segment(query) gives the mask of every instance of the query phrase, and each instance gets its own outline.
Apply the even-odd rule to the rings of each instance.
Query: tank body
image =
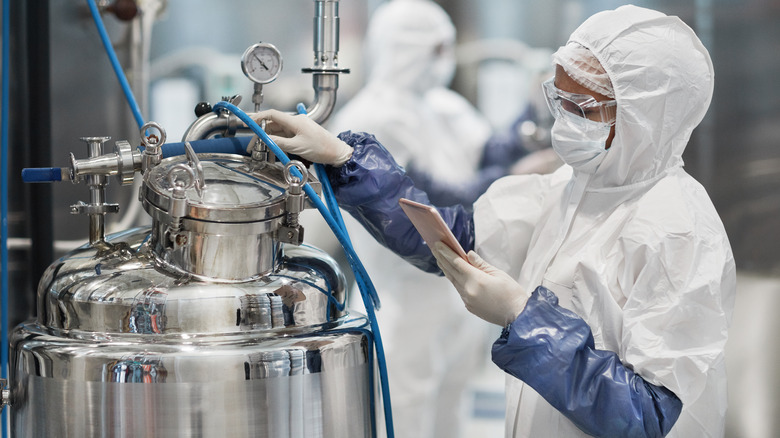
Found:
[[[284,191],[247,171],[249,183],[261,188],[267,197],[261,202],[250,189],[243,200],[235,194],[247,189],[245,183],[227,179],[219,172],[240,173],[243,158],[218,157],[203,162],[205,189],[190,201],[188,214],[181,220],[172,222],[165,212],[166,201],[159,201],[151,191],[141,195],[154,221],[152,228],[134,229],[113,235],[96,245],[86,245],[51,264],[38,286],[38,318],[16,327],[11,340],[11,427],[13,437],[55,437],[176,436],[199,437],[372,437],[372,388],[371,335],[366,317],[345,311],[345,278],[334,259],[315,247],[280,243],[274,236],[283,216]],[[247,199],[259,204],[237,209]],[[149,172],[147,186],[152,188],[154,173]]]

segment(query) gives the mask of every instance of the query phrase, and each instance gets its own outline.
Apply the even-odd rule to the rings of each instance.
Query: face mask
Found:
[[[593,173],[604,158],[606,150],[606,141],[610,133],[610,125],[585,119],[577,121],[562,117],[555,120],[551,133],[553,149],[563,161],[578,171]]]

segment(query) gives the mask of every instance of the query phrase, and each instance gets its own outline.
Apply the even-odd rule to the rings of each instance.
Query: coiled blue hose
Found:
[[[392,413],[385,355],[374,308],[375,304],[379,304],[375,289],[366,271],[354,250],[343,223],[339,224],[333,216],[337,215],[341,218],[339,213],[332,213],[309,184],[304,184],[304,190],[328,224],[343,247],[349,263],[354,272],[374,336],[379,371],[387,433],[388,438],[394,438]],[[286,165],[290,160],[278,146],[260,127],[257,123],[244,112],[234,105],[223,101],[215,104],[213,108],[215,112],[225,110],[230,111],[249,127],[268,146],[279,161]],[[327,177],[321,181],[325,193],[330,189]],[[292,168],[293,173],[301,176],[296,169]],[[332,204],[338,212],[338,208],[334,200]]]
[[[114,71],[121,86],[139,129],[145,124],[144,120],[131,88],[117,57],[104,25],[97,7],[94,0],[86,0],[101,39]]]
[[[8,214],[8,198],[9,194],[8,187],[8,124],[9,96],[10,30],[10,0],[3,0],[2,9],[2,110],[0,132],[2,137],[0,148],[0,171],[2,175],[0,200],[0,238],[1,242],[0,259],[2,259],[2,278],[0,306],[0,333],[3,337],[0,341],[0,377],[7,379],[8,375],[9,343],[8,328],[9,323],[8,316],[9,277],[8,264],[8,224],[7,220]],[[2,413],[2,436],[6,438],[8,429],[8,409],[4,409]]]

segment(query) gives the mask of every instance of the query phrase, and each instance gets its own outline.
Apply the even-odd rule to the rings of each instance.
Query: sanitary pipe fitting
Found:
[[[105,240],[105,214],[118,212],[119,208],[118,204],[109,204],[105,202],[105,187],[108,183],[107,179],[108,175],[104,173],[86,173],[86,180],[90,193],[90,203],[86,204],[82,202],[71,206],[71,214],[87,214],[90,220],[89,233],[89,242],[94,245]],[[91,158],[102,164],[103,144],[111,137],[83,137],[80,139],[87,143],[89,154],[90,159],[87,160],[75,160],[71,154],[72,171],[74,174],[74,178],[83,175],[79,170],[78,161],[84,161],[88,162]],[[118,166],[116,163],[117,154],[114,158],[113,164]]]
[[[306,110],[307,116],[319,124],[328,120],[335,107],[339,74],[349,73],[349,69],[339,69],[338,64],[340,21],[338,14],[338,0],[314,0],[315,8],[313,43],[314,53],[314,63],[312,68],[303,68],[302,73],[313,73],[312,84],[315,94],[313,103]],[[218,134],[229,136],[233,134],[239,126],[239,121],[234,115],[210,113],[201,116],[186,130],[182,138],[182,142],[205,139]]]
[[[329,118],[335,106],[339,74],[344,73],[349,73],[349,69],[339,69],[338,64],[340,21],[338,14],[339,0],[315,0],[314,37],[314,64],[312,68],[304,68],[301,72],[313,74],[312,82],[315,93],[314,103],[306,111],[308,116],[317,123],[322,124]]]

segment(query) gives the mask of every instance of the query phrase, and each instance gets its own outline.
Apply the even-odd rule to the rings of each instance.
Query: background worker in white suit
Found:
[[[437,204],[472,203],[496,179],[507,174],[512,164],[527,154],[516,128],[493,135],[489,123],[465,98],[448,88],[455,71],[455,29],[446,11],[429,0],[394,0],[378,6],[368,26],[365,44],[367,83],[333,118],[328,127],[333,133],[348,129],[373,133],[413,177],[418,187],[423,187]],[[484,365],[490,342],[488,336],[489,325],[470,316],[447,280],[418,270],[379,244],[355,221],[346,217],[351,238],[380,295],[383,307],[377,313],[386,351],[396,436],[409,438],[458,437],[462,428],[465,390]],[[518,117],[517,125],[531,115]]]

